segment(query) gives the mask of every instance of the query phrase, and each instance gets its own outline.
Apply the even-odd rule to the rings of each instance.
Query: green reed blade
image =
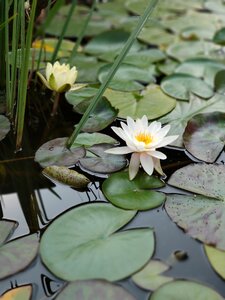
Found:
[[[94,0],[92,6],[86,19],[82,29],[76,41],[75,46],[74,46],[70,56],[68,60],[68,63],[71,64],[72,60],[75,56],[80,45],[87,28],[88,25],[92,16],[94,10],[97,2],[97,0]]]
[[[11,91],[10,71],[9,56],[9,25],[10,24],[6,23],[5,28],[5,55],[6,73],[6,113],[8,114],[10,113],[11,103],[10,105]],[[9,1],[7,0],[5,2],[5,18],[8,19],[9,13]]]
[[[52,57],[51,62],[54,63],[57,57],[59,49],[60,49],[61,44],[64,37],[70,21],[76,6],[77,2],[77,0],[72,0],[72,2],[70,10],[63,27],[62,30],[62,31],[59,37],[58,42],[54,50]]]
[[[4,26],[0,32],[0,89],[3,90],[5,89],[6,73],[5,66],[5,28]],[[5,1],[0,1],[0,24],[6,24],[7,16],[5,16]]]
[[[117,57],[112,66],[108,74],[103,82],[100,87],[96,95],[95,95],[87,109],[72,134],[68,139],[66,143],[66,147],[71,148],[76,138],[87,120],[90,114],[94,109],[98,103],[113,77],[120,66],[123,60],[133,44],[144,25],[153,11],[158,2],[158,0],[152,0],[147,7],[144,12],[142,16],[140,17],[137,25],[134,29],[124,46],[120,53]]]

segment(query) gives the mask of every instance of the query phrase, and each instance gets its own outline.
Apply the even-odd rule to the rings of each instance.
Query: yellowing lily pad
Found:
[[[125,225],[135,216],[136,212],[122,210],[106,203],[90,203],[78,207],[65,213],[58,218],[47,228],[42,237],[40,251],[42,260],[51,272],[60,278],[70,281],[93,279],[105,279],[109,281],[114,281],[122,279],[137,271],[149,260],[153,253],[154,249],[154,238],[152,230],[148,228],[135,229],[118,232],[115,232]]]
[[[225,251],[224,251],[217,249],[214,247],[206,245],[204,245],[205,252],[213,269],[224,279],[225,279]]]
[[[159,188],[164,186],[164,183],[156,177],[150,176],[144,173],[140,173],[136,176],[134,180],[129,180],[128,172],[119,172],[112,175],[104,181],[102,186],[102,190],[106,198],[114,205],[124,209],[145,210],[151,209],[156,207],[162,204],[165,199],[165,195],[154,190],[149,190],[152,189]]]
[[[162,275],[161,274],[169,269],[169,266],[162,262],[158,260],[150,260],[150,262],[142,269],[137,273],[132,276],[132,280],[134,281],[136,285],[140,286],[142,288],[153,291],[157,289],[162,285],[173,280],[173,278],[168,276]]]
[[[3,294],[0,298],[0,300],[30,300],[32,295],[32,286],[30,285],[24,285],[10,290]]]
[[[70,283],[65,287],[55,299],[58,300],[76,300],[80,299],[85,300],[95,299],[102,300],[113,300],[117,299],[126,300],[135,300],[135,298],[124,289],[122,287],[103,280],[87,280],[85,281],[78,281]]]
[[[164,94],[161,90],[159,86],[155,85],[151,85],[141,92],[134,92],[132,93],[115,91],[108,89],[104,94],[114,107],[119,109],[118,116],[125,119],[128,115],[134,119],[140,118],[145,114],[149,120],[155,119],[166,114],[172,110],[176,106],[176,101],[172,98]]]
[[[204,300],[224,300],[224,298],[215,291],[212,289],[202,284],[196,282],[183,280],[175,280],[177,281],[170,282],[162,286],[157,290],[150,296],[149,300],[163,300],[167,299],[176,300]]]

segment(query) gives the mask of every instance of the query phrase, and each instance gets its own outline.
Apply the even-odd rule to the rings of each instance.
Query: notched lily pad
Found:
[[[10,130],[10,124],[9,120],[5,117],[6,116],[0,115],[0,141],[5,138],[5,137]]]
[[[0,280],[6,277],[14,274],[22,270],[30,264],[37,254],[39,245],[39,240],[36,234],[31,235],[16,239],[5,244],[0,247],[0,266],[1,264],[0,273]]]
[[[168,276],[162,275],[160,274],[163,273],[169,269],[169,266],[162,262],[163,261],[155,260],[150,260],[150,262],[142,269],[137,273],[132,276],[132,280],[133,280],[135,284],[144,289],[150,290],[153,291],[157,289],[162,285],[173,280],[173,278]]]
[[[71,166],[75,164],[79,159],[85,156],[85,149],[82,147],[72,147],[69,151],[65,146],[65,142],[66,144],[67,138],[65,137],[63,138],[57,138],[47,142],[44,144],[36,151],[35,156],[35,161],[39,163],[42,167],[45,167],[53,165],[64,166]]]
[[[83,205],[65,213],[55,220],[47,229],[42,236],[40,249],[41,257],[44,263],[50,270],[54,274],[60,278],[69,281],[93,279],[105,279],[109,281],[114,281],[122,279],[132,274],[142,267],[152,256],[154,249],[154,238],[153,231],[149,228],[135,229],[118,232],[117,231],[131,220],[135,215],[137,211],[126,211],[115,207],[110,204],[97,202]]]
[[[173,173],[169,179],[167,183],[178,188],[186,190],[195,193],[214,198],[218,200],[225,200],[225,187],[224,183],[225,179],[225,165],[211,164],[200,163],[196,164],[191,164],[179,169]]]
[[[205,252],[212,267],[225,281],[225,251],[224,251],[217,249],[214,247],[206,245],[204,245]]]
[[[17,287],[10,290],[4,293],[0,298],[0,300],[30,300],[32,295],[32,285],[25,285],[23,286]]]
[[[147,175],[147,174],[141,172],[136,176],[134,180],[129,180],[128,172],[121,172],[113,174],[103,182],[102,190],[106,198],[114,205],[124,209],[145,210],[151,209],[156,207],[162,204],[165,199],[165,195],[156,191],[150,190],[151,189],[163,187],[164,183],[156,177]]]
[[[163,300],[167,299],[180,300],[194,300],[192,299],[199,300],[224,300],[224,298],[215,291],[212,289],[202,284],[196,282],[183,280],[175,280],[177,281],[170,282],[162,286],[158,289],[150,296],[149,300]]]
[[[101,144],[95,145],[89,148],[86,157],[79,160],[80,164],[80,166],[86,170],[87,171],[97,173],[106,174],[118,171],[125,167],[127,163],[126,156],[124,155],[116,155],[105,153],[106,150],[112,148],[112,144],[103,144],[105,143]]]
[[[225,140],[225,113],[214,112],[216,113],[205,114],[201,114],[197,115],[190,120],[187,125],[183,136],[183,140],[185,147],[192,155],[201,160],[207,162],[214,162],[224,148]]]
[[[179,73],[175,73],[177,74],[170,75],[164,78],[161,83],[161,87],[164,92],[170,96],[180,100],[183,100],[188,101],[190,98],[191,93],[192,93],[202,98],[207,99],[213,96],[214,93],[212,87],[210,86],[202,80],[193,76],[185,74]]]
[[[66,286],[63,290],[56,298],[56,300],[74,300],[78,299],[87,300],[92,299],[92,300],[96,299],[101,300],[113,300],[117,299],[130,300],[135,300],[135,298],[124,289],[120,286],[111,283],[103,280],[87,280],[85,281],[78,281],[70,283]]]
[[[70,170],[69,168],[62,166],[48,166],[41,172],[48,177],[52,178],[52,179],[57,181],[75,188],[82,189],[86,187],[90,181],[87,177],[82,174],[81,174],[74,170]]]

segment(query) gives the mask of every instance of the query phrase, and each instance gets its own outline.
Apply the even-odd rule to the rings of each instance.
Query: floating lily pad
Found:
[[[207,99],[213,96],[214,92],[212,87],[202,80],[193,76],[185,74],[179,73],[175,73],[177,74],[170,75],[164,78],[161,83],[161,87],[164,92],[170,96],[180,100],[184,100],[188,101],[190,98],[190,94],[192,93],[202,98]]]
[[[121,287],[117,285],[115,285],[106,281],[100,280],[88,280],[84,281],[77,281],[73,283],[69,283],[63,290],[55,299],[58,300],[76,300],[80,299],[84,300],[88,300],[92,299],[93,300],[113,300],[117,299],[130,300],[135,300],[135,298],[124,289]]]
[[[225,165],[211,164],[200,163],[196,164],[190,164],[186,166],[175,171],[169,179],[168,182],[170,185],[195,193],[214,198],[218,200],[225,200],[225,187],[224,183],[225,169]]]
[[[191,98],[189,103],[178,101],[175,109],[170,113],[164,117],[159,120],[164,124],[168,123],[171,125],[170,134],[173,135],[179,135],[178,139],[171,144],[178,147],[183,147],[183,140],[182,136],[188,121],[197,114],[202,113],[209,113],[217,111],[225,112],[225,96],[216,94],[214,97],[206,101],[199,98],[195,96]]]
[[[138,37],[139,40],[147,44],[152,45],[156,45],[163,49],[167,48],[167,46],[174,43],[176,38],[173,34],[170,33],[165,29],[158,26],[153,26],[155,25],[147,27],[149,26],[144,27]]]
[[[222,70],[218,72],[215,77],[215,88],[216,92],[221,94],[225,94],[225,70]]]
[[[16,222],[7,220],[1,220],[0,223],[0,246],[5,242],[14,231],[18,224]]]
[[[74,170],[70,170],[69,168],[62,166],[47,166],[42,172],[42,173],[51,179],[52,179],[75,188],[82,189],[86,187],[90,181],[87,177],[82,174],[81,174]]]
[[[32,286],[30,285],[25,285],[23,286],[19,286],[21,287],[14,288],[4,293],[0,298],[0,300],[30,300],[32,295]]]
[[[212,26],[210,26],[212,24],[209,24],[209,26],[200,25],[193,26],[187,27],[181,32],[181,35],[182,39],[187,40],[207,40],[211,40],[213,37],[216,29]]]
[[[124,209],[145,210],[151,209],[156,207],[162,204],[165,199],[165,195],[156,191],[150,190],[150,189],[163,187],[164,183],[156,177],[150,176],[144,173],[140,173],[136,176],[134,180],[129,180],[128,172],[121,172],[113,174],[108,178],[104,181],[102,186],[102,190],[106,198],[114,205]]]
[[[199,240],[206,244],[212,245],[222,250],[225,250],[225,225],[224,221],[225,215],[225,205],[224,201],[219,201],[213,198],[199,195],[197,196],[187,195],[169,194],[167,198],[165,206],[167,212],[171,219],[188,234],[194,238]]]
[[[110,52],[119,53],[129,37],[129,33],[124,31],[118,30],[111,30],[113,31],[108,31],[100,34],[92,39],[86,46],[84,49],[87,53],[95,55],[99,55],[103,53]],[[141,44],[139,42],[135,42],[132,47],[130,51],[136,51],[140,49],[141,48]]]
[[[98,87],[97,87],[94,85],[89,85],[91,86],[82,87],[84,88],[75,91],[71,91],[71,90],[66,93],[65,96],[68,102],[69,103],[74,106],[76,106],[84,100],[90,99],[95,96],[95,95],[98,91]]]
[[[42,167],[45,167],[53,165],[64,166],[71,166],[75,164],[79,159],[85,156],[85,149],[82,147],[72,147],[69,151],[65,146],[65,145],[67,138],[56,138],[43,144],[36,152],[35,155],[35,161],[39,163]]]
[[[81,167],[87,171],[97,173],[106,174],[118,171],[125,167],[127,163],[126,156],[124,155],[116,155],[105,153],[106,149],[112,148],[112,145],[108,144],[98,144],[88,148],[87,154],[85,158],[80,159],[80,163]]]
[[[77,137],[72,146],[72,150],[74,146],[75,147],[83,146],[86,148],[90,147],[94,145],[105,143],[112,144],[116,144],[119,142],[116,140],[108,135],[96,132],[97,133],[80,133]],[[84,157],[83,155],[81,158]]]
[[[110,82],[109,87],[116,90],[127,91],[135,91],[143,89],[144,87],[142,83],[147,83],[154,82],[155,80],[154,76],[155,70],[154,66],[151,66],[147,68],[141,68],[127,64],[121,64],[121,65],[111,81]],[[108,74],[110,70],[112,65],[110,64],[102,67],[99,72],[99,76],[98,77],[100,82],[104,82],[104,81]]]
[[[153,291],[157,289],[162,285],[173,280],[173,278],[168,276],[162,275],[161,274],[169,269],[169,266],[162,262],[158,260],[150,260],[150,262],[141,270],[137,273],[132,276],[132,280],[136,283],[135,284],[144,289],[150,290]]]
[[[205,8],[214,12],[222,14],[225,13],[225,5],[223,0],[207,0],[209,1],[205,1],[204,6]]]
[[[164,94],[161,90],[159,86],[155,85],[151,85],[146,87],[146,89],[141,92],[137,92],[133,93],[114,91],[109,89],[104,94],[114,107],[119,109],[118,116],[125,119],[128,115],[134,119],[140,118],[145,114],[149,120],[155,119],[171,111],[176,105],[176,101],[172,98]]]
[[[37,254],[38,250],[39,242],[38,238],[36,234],[31,235],[27,236],[8,242],[7,244],[1,246],[0,249],[0,266],[1,264],[0,273],[0,279],[4,278],[10,275],[12,275],[22,270],[30,264]]]
[[[196,282],[181,280],[176,280],[176,281],[168,283],[162,286],[157,290],[150,296],[149,300],[163,300],[167,299],[180,300],[194,300],[192,299],[199,300],[224,300],[224,298],[217,293],[217,292],[210,288],[202,284]]]
[[[224,46],[225,46],[225,28],[223,28],[221,29],[215,33],[214,37],[213,38],[214,43]]]
[[[10,124],[9,120],[5,117],[6,116],[0,115],[0,141],[5,138],[5,137],[10,130]]]
[[[130,230],[114,233],[131,220],[137,212],[122,210],[106,203],[92,203],[80,206],[65,213],[53,222],[47,229],[42,237],[40,251],[42,260],[52,273],[61,278],[68,281],[92,279],[98,278],[113,281],[119,280],[125,278],[139,269],[149,260],[153,253],[154,249],[154,238],[152,230],[148,228]]]
[[[205,58],[193,58],[195,59],[190,59],[185,61],[178,66],[175,71],[177,73],[181,73],[190,75],[194,74],[194,76],[200,78],[204,78],[204,81],[208,84],[212,86],[214,86],[214,82],[216,74],[221,70],[225,70],[225,65],[222,63],[215,60],[213,60]]]
[[[214,247],[206,245],[204,245],[204,247],[206,254],[213,269],[224,279],[225,279],[225,251],[224,251],[217,249]]]
[[[158,63],[157,66],[157,70],[158,70],[165,75],[169,75],[174,73],[179,64],[178,62],[172,59],[169,58],[167,59],[163,62]]]
[[[214,162],[224,148],[225,140],[225,113],[214,112],[209,114],[201,114],[197,115],[190,120],[187,125],[183,137],[185,147],[192,155],[201,160],[207,162]]]

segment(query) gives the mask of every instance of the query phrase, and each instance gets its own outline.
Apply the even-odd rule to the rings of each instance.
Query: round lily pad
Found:
[[[221,29],[216,32],[213,38],[213,40],[215,43],[220,45],[225,46],[225,27]],[[225,10],[225,5],[224,8]]]
[[[214,162],[224,148],[225,138],[225,113],[214,112],[209,114],[201,114],[197,115],[190,120],[187,125],[183,136],[183,140],[185,147],[192,155],[201,160],[207,162]]]
[[[141,68],[128,64],[123,63],[121,65],[111,81],[110,82],[109,87],[116,90],[127,91],[135,91],[143,89],[144,87],[142,83],[148,83],[156,81],[154,75],[155,71],[154,66],[153,67],[151,66],[147,68]],[[100,70],[98,78],[100,82],[104,82],[104,81],[108,74],[110,70],[112,65],[111,64],[103,66]]]
[[[184,100],[188,101],[190,98],[191,93],[192,93],[202,98],[207,99],[213,96],[214,92],[213,93],[213,88],[206,83],[202,80],[193,76],[185,74],[179,73],[175,73],[177,74],[170,75],[164,78],[161,83],[161,87],[164,92],[170,96],[180,100]]]
[[[54,274],[60,278],[69,281],[93,279],[105,279],[109,281],[114,281],[122,279],[130,275],[139,269],[149,260],[153,253],[154,249],[154,238],[152,230],[148,228],[139,229],[135,229],[114,233],[119,229],[129,222],[135,215],[136,211],[124,211],[107,203],[93,203],[82,205],[65,213],[55,220],[47,229],[42,237],[40,248],[41,257],[44,263],[50,270]]]
[[[119,286],[106,281],[100,280],[87,280],[85,281],[78,281],[70,283],[61,291],[55,299],[58,300],[76,300],[80,299],[85,300],[113,300],[117,299],[130,300],[134,300],[136,299],[130,294],[126,290]]]
[[[199,300],[224,300],[224,298],[217,293],[217,292],[210,288],[202,284],[196,282],[183,280],[175,280],[177,281],[170,282],[162,286],[157,290],[150,296],[149,300],[163,300],[167,299],[176,300],[194,300],[192,299]]]
[[[105,174],[111,173],[120,170],[126,166],[127,162],[125,155],[119,155],[109,154],[105,152],[108,149],[112,148],[112,145],[108,144],[98,144],[88,148],[87,154],[85,158],[80,159],[80,165],[85,171],[90,172]]]
[[[108,89],[104,94],[114,107],[119,109],[118,116],[125,119],[128,115],[134,119],[140,118],[145,114],[149,120],[155,119],[166,114],[172,110],[176,105],[176,101],[162,92],[159,86],[153,84],[146,87],[146,89],[141,92],[134,92],[132,93],[115,91]]]
[[[165,199],[165,195],[156,191],[150,190],[151,189],[163,187],[164,183],[156,177],[150,176],[146,174],[141,172],[136,176],[134,180],[129,180],[128,172],[117,172],[119,173],[112,174],[109,178],[105,180],[102,186],[102,190],[106,198],[113,204],[124,209],[145,210],[151,209],[156,207],[162,204]]]
[[[13,221],[5,220],[1,220],[0,223],[0,246],[5,242],[14,231],[15,229],[18,225],[18,223]]]
[[[35,161],[39,163],[42,167],[45,167],[53,165],[63,166],[71,166],[75,164],[79,159],[85,156],[85,149],[82,147],[77,147],[71,148],[69,151],[65,146],[65,145],[67,138],[56,138],[44,144],[36,151],[35,156]]]
[[[0,141],[5,138],[5,137],[10,130],[10,124],[9,120],[5,117],[6,116],[0,115]]]
[[[17,300],[30,300],[32,296],[32,285],[23,285],[25,286],[20,286],[12,289],[4,293],[0,298],[2,300],[6,300],[10,299]]]
[[[220,250],[215,248],[215,247],[207,245],[204,245],[204,247],[206,254],[213,269],[224,279],[225,279],[225,251]]]

